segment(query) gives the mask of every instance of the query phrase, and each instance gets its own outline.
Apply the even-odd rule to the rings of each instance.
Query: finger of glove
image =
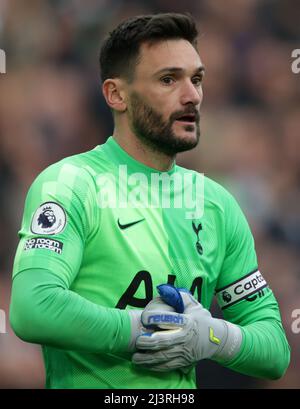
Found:
[[[182,344],[186,342],[187,336],[187,332],[181,328],[176,329],[172,330],[155,331],[150,335],[140,335],[136,340],[136,345],[137,349],[159,350],[162,349],[167,348],[173,345],[178,345]]]
[[[141,334],[142,330],[141,319],[141,310],[129,310],[128,313],[130,320],[130,329],[131,327],[130,338],[128,348],[130,352],[134,351],[136,347],[136,341],[137,337]]]
[[[204,308],[189,292],[179,289],[179,292],[182,298],[183,303],[184,307],[184,313],[188,313],[191,309],[197,308],[204,309]]]
[[[164,284],[157,286],[158,291],[160,295],[161,300],[162,300],[167,304],[173,307],[179,313],[188,312],[192,309],[196,307],[202,309],[203,307],[192,295],[189,291],[183,288],[177,288],[172,285],[168,284]]]
[[[133,355],[132,359],[132,363],[146,367],[152,370],[170,370],[183,367],[187,368],[188,363],[185,358],[186,357],[182,354],[182,350],[179,346],[175,346],[164,350],[150,353],[148,352],[143,353],[137,352]]]
[[[181,313],[185,312],[184,311],[184,306],[181,294],[177,288],[170,284],[163,284],[156,287],[163,301],[174,308],[176,312]]]
[[[159,297],[156,297],[149,302],[144,309],[144,311],[150,311],[163,310],[173,312],[175,312],[175,309],[171,306],[165,303],[162,298],[158,296]]]

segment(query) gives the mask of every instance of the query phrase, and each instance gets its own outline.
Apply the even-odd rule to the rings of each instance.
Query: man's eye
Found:
[[[164,85],[169,85],[173,83],[175,81],[173,77],[169,76],[164,76],[166,77],[163,77],[160,79],[162,83],[166,84]]]
[[[197,86],[200,86],[202,83],[203,77],[197,76],[198,77],[194,77],[192,80],[193,84]]]

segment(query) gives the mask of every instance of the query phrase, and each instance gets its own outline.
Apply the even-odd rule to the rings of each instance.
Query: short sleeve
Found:
[[[69,287],[79,271],[86,241],[93,225],[93,214],[91,200],[92,192],[90,176],[83,168],[67,163],[59,163],[49,167],[37,177],[30,188],[26,198],[22,224],[19,234],[20,239],[15,258],[13,272],[13,277],[25,269],[38,268],[48,269],[62,279],[65,285]]]

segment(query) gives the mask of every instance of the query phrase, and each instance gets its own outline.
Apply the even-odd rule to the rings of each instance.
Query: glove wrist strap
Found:
[[[224,326],[226,331],[223,340],[222,344],[216,353],[214,354],[213,359],[219,362],[230,362],[237,354],[240,350],[242,341],[242,332],[240,328],[236,325],[224,320],[220,320]]]

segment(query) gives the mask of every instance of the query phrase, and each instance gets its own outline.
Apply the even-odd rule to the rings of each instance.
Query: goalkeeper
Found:
[[[247,222],[235,199],[221,186],[205,176],[203,190],[199,189],[203,180],[197,172],[178,166],[175,161],[177,153],[193,149],[200,140],[200,111],[204,68],[197,49],[197,32],[194,20],[188,15],[170,13],[137,17],[127,20],[110,33],[102,46],[100,60],[104,97],[114,116],[114,133],[105,143],[88,152],[66,158],[43,171],[32,184],[26,199],[19,244],[14,262],[10,320],[15,333],[25,341],[42,345],[47,388],[196,388],[195,365],[201,359],[210,358],[236,371],[257,377],[276,379],[284,374],[289,363],[290,351],[281,322],[279,307],[272,291],[259,271],[252,235]],[[215,293],[224,314],[224,320],[214,319],[208,311]],[[153,195],[152,184],[158,180],[158,188]],[[160,287],[160,296],[155,288],[162,283],[169,285]],[[187,193],[197,200],[186,201]],[[198,212],[201,202],[203,212]]]

